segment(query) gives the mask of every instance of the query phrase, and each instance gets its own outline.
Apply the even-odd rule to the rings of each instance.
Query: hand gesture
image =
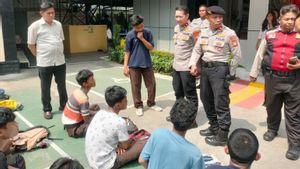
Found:
[[[122,148],[118,147],[116,151],[118,155],[119,155],[123,154],[126,150]]]
[[[250,82],[254,82],[258,79],[257,78],[250,76],[249,77]]]
[[[194,76],[197,76],[198,74],[198,70],[196,65],[192,65],[190,70],[190,74]]]
[[[138,32],[137,34],[137,38],[141,40],[144,39],[142,30],[141,32]]]

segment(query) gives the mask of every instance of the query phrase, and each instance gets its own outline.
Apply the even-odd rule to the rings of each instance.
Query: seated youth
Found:
[[[62,117],[62,123],[64,124],[64,128],[66,129],[69,136],[72,137],[78,138],[79,137],[84,137],[88,128],[89,124],[96,112],[100,110],[100,107],[96,104],[90,105],[89,101],[88,92],[89,92],[91,88],[95,87],[96,83],[93,74],[90,70],[86,69],[82,69],[84,70],[79,71],[76,77],[76,79],[81,88],[79,88],[74,91],[73,92],[69,98],[67,103],[64,109]]]
[[[85,151],[90,167],[94,169],[115,169],[120,167],[129,162],[138,158],[141,152],[146,141],[144,140],[137,141],[135,142],[130,139],[127,130],[127,126],[125,120],[119,116],[120,111],[127,108],[127,91],[123,88],[119,86],[111,86],[106,89],[105,94],[105,99],[108,106],[107,110],[101,110],[96,114],[91,122],[86,134],[85,143]]]

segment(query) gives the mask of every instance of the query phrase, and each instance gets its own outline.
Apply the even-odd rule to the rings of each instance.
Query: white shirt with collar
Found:
[[[60,22],[56,20],[53,20],[52,24],[50,25],[42,18],[41,18],[30,25],[28,29],[28,44],[32,45],[36,44],[36,52],[37,66],[43,67],[54,66],[58,66],[64,64],[65,64],[65,59],[63,51],[64,51],[63,43],[64,37],[62,26]]]

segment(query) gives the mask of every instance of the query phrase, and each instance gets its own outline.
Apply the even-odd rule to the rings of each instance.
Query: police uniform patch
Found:
[[[186,41],[190,38],[188,37],[190,36],[182,34],[181,36],[180,34],[180,40]]]
[[[214,42],[214,46],[217,47],[221,48],[224,47],[225,42],[224,41],[220,41],[218,40]]]
[[[230,44],[233,48],[234,47],[238,46],[238,37],[235,35],[234,35],[230,37]]]

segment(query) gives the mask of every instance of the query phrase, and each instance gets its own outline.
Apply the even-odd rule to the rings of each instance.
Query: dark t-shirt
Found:
[[[234,166],[228,165],[230,166],[224,166],[216,165],[213,165],[209,166],[205,169],[240,169]]]
[[[133,30],[131,30],[126,36],[126,42],[125,51],[130,53],[129,58],[128,66],[131,68],[146,68],[151,67],[151,59],[149,51],[143,43],[137,37],[137,33]],[[152,34],[150,30],[146,28],[144,28],[143,33],[144,38],[150,43],[154,46],[153,38]]]

